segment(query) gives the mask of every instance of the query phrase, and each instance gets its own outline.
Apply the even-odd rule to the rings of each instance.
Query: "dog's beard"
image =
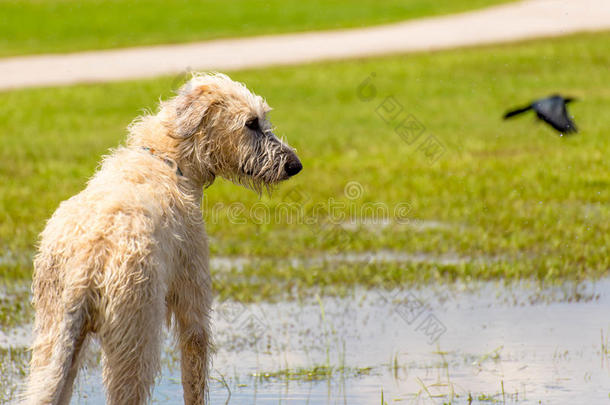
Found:
[[[281,141],[271,138],[260,139],[245,145],[240,149],[239,154],[242,158],[239,164],[239,169],[236,178],[232,180],[237,183],[253,190],[260,194],[265,190],[271,192],[276,184],[289,178],[284,169],[291,152]]]

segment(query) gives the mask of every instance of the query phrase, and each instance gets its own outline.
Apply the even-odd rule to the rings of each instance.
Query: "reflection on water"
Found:
[[[278,266],[284,266],[287,264],[294,267],[302,266],[307,267],[325,265],[348,264],[355,264],[364,265],[370,263],[430,263],[442,265],[449,265],[467,263],[488,262],[497,261],[501,257],[491,257],[481,256],[474,258],[452,254],[443,254],[439,255],[426,253],[411,253],[389,250],[372,251],[355,253],[324,254],[286,259],[279,259],[275,258],[267,261],[258,259],[238,256],[230,257],[215,257],[211,259],[211,268],[223,271],[231,269],[235,269],[241,271],[246,266],[254,266],[264,263],[272,263]]]
[[[469,403],[469,394],[474,404],[494,400],[503,403],[600,403],[608,401],[610,390],[610,369],[608,365],[608,334],[610,330],[610,279],[593,284],[541,290],[523,285],[509,287],[493,284],[429,288],[410,291],[357,291],[348,297],[312,299],[306,301],[248,305],[232,302],[217,303],[214,324],[217,352],[214,359],[210,397],[212,404],[381,404],[381,394],[387,403]],[[179,370],[168,347],[163,374],[153,395],[156,403],[182,403]],[[80,378],[73,403],[93,404],[104,403],[99,368],[91,367]]]

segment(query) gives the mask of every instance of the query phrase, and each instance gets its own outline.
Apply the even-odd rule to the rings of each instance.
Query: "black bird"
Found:
[[[567,112],[566,104],[575,100],[574,98],[565,98],[559,95],[553,95],[546,98],[540,99],[533,102],[528,106],[512,110],[508,112],[504,115],[504,119],[507,119],[532,109],[536,112],[538,118],[551,126],[562,134],[569,134],[579,132],[575,124],[570,118]]]

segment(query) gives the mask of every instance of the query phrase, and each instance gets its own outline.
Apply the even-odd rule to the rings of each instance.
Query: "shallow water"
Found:
[[[281,259],[275,258],[270,260],[250,258],[239,256],[221,256],[212,258],[210,262],[212,268],[220,271],[234,269],[241,271],[246,266],[255,266],[261,263],[270,262],[279,266],[308,267],[325,265],[348,264],[352,264],[365,265],[371,263],[429,263],[443,265],[447,265],[477,262],[490,262],[499,260],[501,257],[491,257],[483,256],[475,259],[467,256],[461,256],[451,253],[445,254],[413,253],[409,253],[391,250],[380,250],[376,251],[367,251],[355,253],[344,253],[311,255],[307,257],[298,257],[287,259]]]
[[[591,285],[543,290],[522,285],[506,289],[500,285],[456,286],[450,289],[425,289],[409,291],[356,291],[350,297],[313,299],[303,302],[245,305],[229,301],[218,305],[215,314],[215,337],[218,351],[214,358],[214,380],[210,394],[212,404],[225,404],[230,392],[229,404],[381,404],[381,390],[387,403],[441,403],[451,400],[455,403],[468,403],[468,393],[478,402],[477,398],[520,403],[608,403],[610,391],[610,372],[607,349],[602,350],[602,332],[605,344],[610,328],[610,280],[603,280]],[[168,355],[168,365],[154,395],[156,403],[181,403],[179,372]],[[98,371],[94,371],[80,381],[78,403],[102,403]],[[317,366],[335,367],[334,371],[317,376],[273,376],[280,370],[312,369]]]
[[[328,297],[312,298],[305,301],[243,305],[236,302],[215,303],[214,332],[217,349],[214,359],[210,396],[212,404],[381,404],[381,390],[386,403],[469,403],[469,393],[473,403],[489,403],[493,400],[503,403],[609,403],[610,371],[607,346],[610,329],[610,278],[593,283],[543,289],[523,283],[509,286],[492,283],[430,287],[405,291],[359,290],[344,298]],[[154,403],[182,403],[179,369],[172,355],[169,339],[162,376],[154,392]],[[99,367],[91,366],[79,376],[73,404],[104,404]]]

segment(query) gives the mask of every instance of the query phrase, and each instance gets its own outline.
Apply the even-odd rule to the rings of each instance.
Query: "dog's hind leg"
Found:
[[[164,314],[163,307],[152,304],[147,307],[124,307],[125,312],[129,312],[122,322],[114,324],[104,325],[100,338],[103,354],[103,378],[106,388],[107,404],[116,405],[137,405],[147,403],[150,397],[155,378],[160,370],[161,332]]]
[[[156,377],[160,370],[160,356],[162,341],[162,333],[165,316],[165,295],[161,283],[154,275],[154,270],[143,263],[133,264],[129,263],[126,268],[114,271],[124,277],[108,287],[103,295],[107,301],[103,310],[105,317],[98,332],[103,354],[103,379],[106,387],[107,405],[135,405],[148,403]]]
[[[69,403],[72,392],[72,386],[79,367],[79,356],[86,334],[85,328],[86,318],[85,308],[78,306],[75,310],[67,311],[55,321],[47,318],[45,323],[37,325],[36,336],[33,346],[30,375],[24,398],[26,404],[54,404],[61,405]]]

